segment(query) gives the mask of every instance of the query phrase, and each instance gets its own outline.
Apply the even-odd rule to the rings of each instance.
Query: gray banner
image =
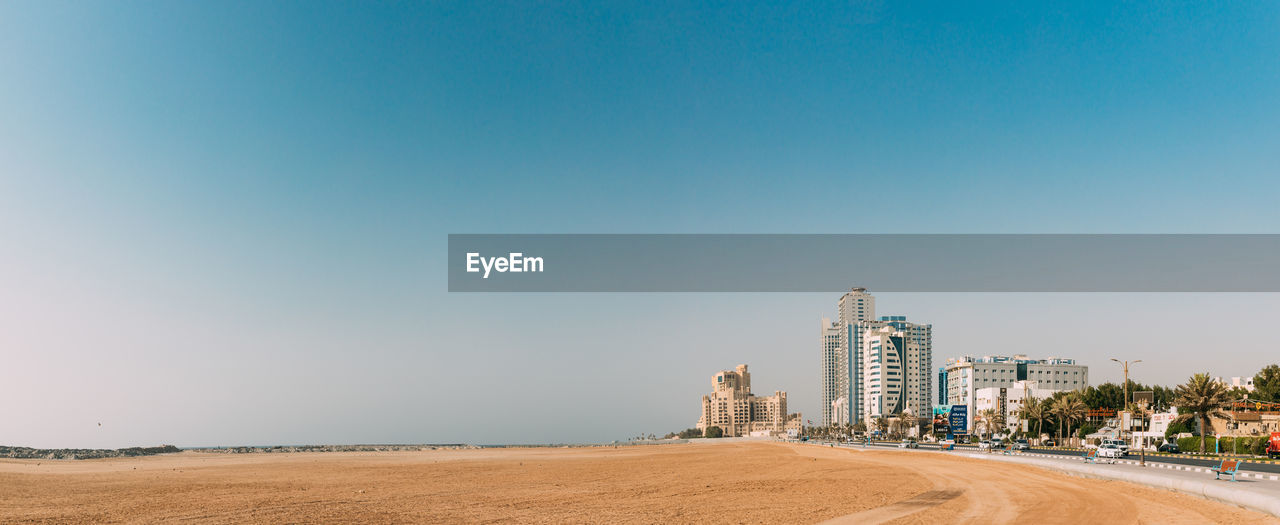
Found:
[[[448,236],[449,292],[838,292],[857,285],[884,292],[1280,292],[1280,234],[1109,235],[1037,234],[745,234],[452,234]]]

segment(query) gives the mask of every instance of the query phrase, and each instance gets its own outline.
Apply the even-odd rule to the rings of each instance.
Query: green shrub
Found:
[[[707,427],[703,435],[708,438],[719,438],[723,436],[723,431],[720,427],[716,426]]]
[[[1184,453],[1198,453],[1200,449],[1200,437],[1185,437],[1178,439],[1177,443],[1180,451]],[[1215,437],[1204,437],[1205,445],[1205,453],[1213,453],[1215,450]]]
[[[1189,433],[1194,431],[1190,420],[1174,423],[1169,425],[1165,433],[1166,439],[1172,439],[1176,434],[1183,433]]]
[[[1253,440],[1251,451],[1253,455],[1261,456],[1266,455],[1266,450],[1269,441],[1269,437],[1260,437]]]

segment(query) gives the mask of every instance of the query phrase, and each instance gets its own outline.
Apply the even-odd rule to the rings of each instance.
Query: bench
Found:
[[[1098,456],[1098,449],[1088,449],[1084,455],[1084,460],[1088,463],[1096,463]]]
[[[1218,467],[1211,470],[1215,473],[1215,479],[1220,479],[1221,475],[1229,474],[1231,477],[1230,481],[1235,482],[1236,475],[1240,462],[1237,460],[1224,459]]]

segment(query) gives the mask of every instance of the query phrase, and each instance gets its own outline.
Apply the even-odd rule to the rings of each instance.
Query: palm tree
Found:
[[[910,429],[918,427],[918,418],[912,413],[908,411],[905,411],[898,414],[903,427],[907,430],[908,435],[910,435]]]
[[[1189,411],[1175,418],[1175,423],[1184,422],[1194,417],[1198,419],[1198,433],[1200,437],[1200,454],[1205,453],[1204,427],[1206,420],[1210,417],[1229,417],[1221,408],[1231,401],[1225,384],[1211,379],[1207,373],[1197,373],[1190,377],[1187,383],[1177,387],[1174,405]]]
[[[1026,400],[1020,408],[1018,414],[1020,418],[1029,422],[1033,420],[1037,422],[1035,437],[1037,445],[1039,443],[1043,422],[1049,415],[1047,404],[1033,397]]]
[[[1083,420],[1087,414],[1088,408],[1086,404],[1080,399],[1079,395],[1074,392],[1054,400],[1050,407],[1049,411],[1057,420],[1059,424],[1060,436],[1063,439],[1070,439],[1071,431],[1071,426],[1074,422]],[[1061,432],[1065,424],[1065,433]]]
[[[980,411],[979,416],[982,422],[982,426],[987,434],[991,434],[993,429],[994,422],[995,424],[997,411],[993,408],[987,408]]]
[[[1088,407],[1078,394],[1074,393],[1063,398],[1064,405],[1062,412],[1067,428],[1067,436],[1070,440],[1072,424],[1076,422],[1082,422],[1085,418],[1088,412]]]
[[[1034,418],[1032,413],[1033,408],[1036,404],[1036,400],[1032,397],[1025,398],[1017,409],[1015,415],[1018,420],[1029,423]],[[1030,427],[1028,424],[1028,431]]]
[[[904,425],[904,413],[900,411],[891,415],[890,417],[891,433],[894,439],[901,437],[900,435],[903,431]]]

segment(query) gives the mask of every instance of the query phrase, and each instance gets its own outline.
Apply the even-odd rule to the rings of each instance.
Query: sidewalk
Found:
[[[1243,471],[1237,475],[1238,482],[1230,482],[1229,478],[1215,480],[1209,468],[1159,463],[1148,460],[1146,467],[1140,466],[1136,460],[1122,459],[1110,464],[1104,459],[1096,464],[1086,464],[1081,457],[1028,453],[1011,455],[965,452],[959,452],[955,455],[979,459],[1027,464],[1083,477],[1124,481],[1171,490],[1230,504],[1280,517],[1280,475],[1249,473],[1247,477]]]

